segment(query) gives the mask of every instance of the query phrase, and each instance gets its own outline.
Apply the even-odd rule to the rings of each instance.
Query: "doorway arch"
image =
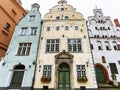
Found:
[[[70,90],[70,68],[68,64],[64,63],[63,63],[59,65],[58,78],[58,90]]]
[[[13,89],[20,89],[22,84],[23,77],[25,69],[25,66],[23,65],[18,65],[14,67],[13,72],[12,81],[11,79],[10,87],[8,88]]]
[[[98,63],[95,64],[96,75],[97,83],[100,84],[104,84],[109,81],[109,77],[107,69],[102,65]]]

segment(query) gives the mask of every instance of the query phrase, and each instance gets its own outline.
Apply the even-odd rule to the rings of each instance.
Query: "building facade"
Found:
[[[0,63],[0,90],[32,90],[34,78],[35,68],[37,57],[37,52],[39,47],[38,47],[41,29],[41,15],[39,11],[39,5],[35,3],[36,4],[33,4],[31,9],[28,13],[17,25],[15,29],[15,31],[11,40],[9,47],[5,56]]]
[[[5,52],[6,52],[10,41],[14,31],[16,25],[23,16],[24,14],[25,16],[26,12],[22,7],[20,1],[21,0],[0,0],[0,19],[1,19],[0,23],[1,21],[0,26],[0,61],[2,56],[3,58],[5,54]]]
[[[43,22],[41,36],[41,40],[39,46],[40,46],[37,63],[35,78],[34,87],[35,90],[85,90],[97,90],[97,86],[94,69],[92,56],[91,55],[87,30],[86,21],[81,13],[75,11],[77,10],[70,5],[66,3],[68,2],[64,0],[60,0],[57,5],[52,8],[44,17]]]
[[[89,26],[88,24],[88,29],[90,40],[92,52],[93,55],[95,68],[96,72],[96,77],[98,85],[105,84],[113,84],[117,86],[120,84],[120,53],[120,29],[115,29],[115,28],[112,22],[110,17],[108,16],[104,16],[102,10],[100,9],[95,9],[93,10],[94,16],[89,16],[88,18]]]

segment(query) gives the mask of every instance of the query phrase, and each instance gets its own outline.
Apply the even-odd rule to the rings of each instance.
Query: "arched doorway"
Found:
[[[95,65],[96,75],[97,83],[100,84],[105,84],[108,80],[109,82],[109,77],[107,69],[102,65],[98,63],[96,64]]]
[[[100,84],[105,84],[105,79],[104,74],[101,68],[100,67],[96,67],[95,69],[96,71],[96,75],[97,83]]]
[[[59,65],[58,79],[58,90],[70,90],[70,69],[68,64],[64,63],[63,63]]]
[[[14,67],[13,76],[11,81],[10,86],[9,88],[13,89],[17,89],[21,88],[21,86],[23,78],[25,67],[24,65],[18,65]]]

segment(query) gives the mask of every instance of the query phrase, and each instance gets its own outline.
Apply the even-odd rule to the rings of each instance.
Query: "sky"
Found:
[[[104,17],[105,16],[110,16],[113,21],[115,19],[118,18],[120,22],[120,9],[119,11],[120,7],[120,0],[66,0],[68,4],[72,5],[75,9],[76,7],[76,11],[81,13],[83,14],[85,19],[87,19],[88,16],[93,16],[93,9],[98,8],[98,9],[102,9]],[[22,1],[22,5],[24,9],[29,11],[31,9],[31,5],[34,3],[38,3],[40,6],[40,10],[39,10],[43,18],[45,14],[49,12],[49,9],[53,9],[51,8],[58,4],[58,1],[60,0],[20,0]]]

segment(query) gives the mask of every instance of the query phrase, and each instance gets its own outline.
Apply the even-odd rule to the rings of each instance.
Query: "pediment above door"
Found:
[[[63,51],[56,55],[55,54],[55,59],[73,59],[74,56],[73,55],[69,53],[64,50]]]

